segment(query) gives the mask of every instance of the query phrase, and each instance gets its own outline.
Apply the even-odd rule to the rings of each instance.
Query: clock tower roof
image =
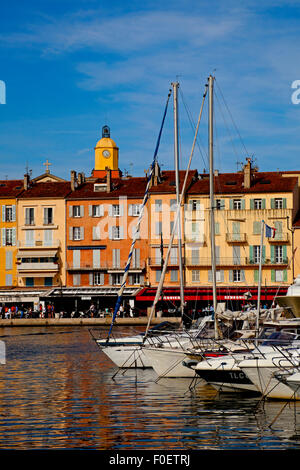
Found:
[[[109,137],[102,137],[97,143],[95,148],[117,148],[117,146],[113,139],[112,139]]]

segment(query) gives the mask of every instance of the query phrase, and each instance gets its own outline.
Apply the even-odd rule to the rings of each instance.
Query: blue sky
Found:
[[[94,164],[94,147],[101,135],[102,125],[109,124],[113,138],[120,149],[119,168],[141,176],[151,163],[168,91],[172,82],[179,81],[180,165],[184,170],[189,157],[194,133],[192,123],[197,121],[206,79],[211,72],[215,75],[215,167],[222,171],[235,171],[248,155],[254,156],[260,171],[285,170],[299,170],[300,106],[292,103],[292,81],[300,79],[300,1],[258,0],[234,1],[144,1],[42,0],[12,1],[1,5],[0,26],[0,79],[6,83],[6,104],[0,104],[0,178],[23,178],[27,163],[34,177],[44,172],[43,162],[47,159],[52,163],[51,172],[68,179],[72,169],[90,174]],[[164,169],[173,169],[173,118],[171,101],[159,153],[159,161]],[[207,102],[192,166],[201,171],[207,167]]]

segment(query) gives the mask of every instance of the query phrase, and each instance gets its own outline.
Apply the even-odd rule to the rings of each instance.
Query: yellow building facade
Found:
[[[17,285],[16,255],[17,249],[17,204],[16,199],[23,189],[23,181],[21,180],[0,181],[0,229],[1,233],[0,244],[0,286],[12,287]]]
[[[66,277],[65,261],[66,257],[66,239],[65,226],[66,214],[65,209],[66,205],[65,199],[70,191],[70,183],[48,174],[31,181],[25,174],[24,190],[17,201],[17,264],[18,286],[23,287],[48,287],[65,285]]]

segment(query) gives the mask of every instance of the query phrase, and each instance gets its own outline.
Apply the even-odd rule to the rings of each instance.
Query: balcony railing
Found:
[[[149,266],[153,267],[156,266],[161,266],[162,264],[161,259],[159,258],[149,258],[148,260]],[[178,258],[179,257],[170,257],[169,260],[168,265],[174,265],[178,266],[179,263]]]
[[[51,262],[34,262],[36,263],[30,262],[21,262],[21,263],[17,265],[17,268],[18,272],[29,271],[35,272],[39,271],[43,272],[54,271],[58,271],[59,269],[59,265],[55,263]]]
[[[17,243],[18,248],[22,249],[27,248],[31,249],[35,248],[39,249],[43,248],[47,249],[48,248],[59,248],[61,243],[59,239],[55,239],[57,240],[47,241],[42,240],[22,241],[18,240]]]
[[[249,257],[241,257],[237,258],[229,257],[216,257],[216,266],[250,266],[259,266],[259,260],[253,259]],[[207,267],[211,267],[212,263],[210,257],[203,257],[199,258],[187,257],[185,262],[186,266],[191,267],[196,266]],[[288,258],[274,259],[266,258],[261,261],[264,266],[269,265],[288,265]]]
[[[245,243],[247,240],[247,234],[245,233],[226,233],[226,241],[229,243]]]
[[[66,263],[66,269],[70,271],[73,270],[84,270],[88,271],[93,270],[99,271],[103,270],[116,271],[124,270],[127,264],[127,260],[119,263],[114,263],[110,261],[101,261],[99,265],[93,264],[93,262],[88,262],[82,261],[78,264],[71,262]],[[140,261],[140,263],[131,263],[129,271],[144,270],[146,265],[145,261]]]

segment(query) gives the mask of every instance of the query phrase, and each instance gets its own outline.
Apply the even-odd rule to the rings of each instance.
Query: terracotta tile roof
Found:
[[[147,182],[145,177],[130,177],[125,179],[119,178],[115,178],[111,180],[112,191],[108,193],[106,191],[96,192],[94,190],[94,184],[102,183],[106,183],[106,178],[99,178],[94,181],[88,181],[84,183],[74,191],[70,192],[66,200],[91,199],[107,199],[118,198],[121,196],[126,196],[136,198],[143,198],[145,191]]]
[[[22,192],[19,198],[23,199],[48,198],[64,198],[68,195],[71,190],[71,186],[70,182],[41,182],[33,184],[28,190]]]
[[[280,173],[274,172],[256,172],[250,188],[244,188],[243,182],[244,180],[244,173],[223,173],[214,177],[214,190],[215,194],[229,194],[246,193],[244,194],[259,193],[286,192],[292,192],[298,183],[298,177],[283,177]],[[189,194],[209,194],[209,174],[201,174],[199,180],[193,185],[189,191]]]
[[[0,197],[3,198],[11,198],[16,197],[22,193],[23,189],[23,180],[0,180]]]

